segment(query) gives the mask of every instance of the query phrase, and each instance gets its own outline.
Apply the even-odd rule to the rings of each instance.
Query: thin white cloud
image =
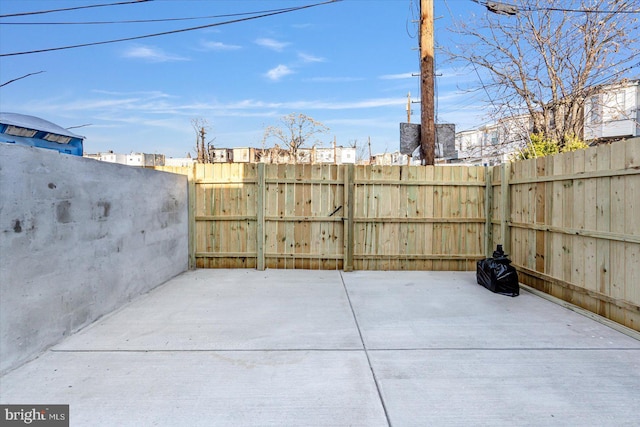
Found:
[[[385,75],[380,76],[379,79],[386,80],[392,80],[405,79],[412,78],[414,77],[412,72],[408,72],[408,73],[395,74]]]
[[[350,82],[361,81],[365,79],[361,77],[314,77],[302,80],[306,82],[329,83],[335,83]]]
[[[377,118],[351,119],[331,119],[324,121],[325,124],[333,126],[342,125],[340,126],[356,127],[379,128],[388,128],[390,127],[397,128],[398,125],[396,121],[390,120],[386,117],[375,117]]]
[[[57,107],[58,110],[71,112],[74,111],[108,110],[114,109],[121,110],[129,109],[141,101],[141,99],[136,97],[134,98],[112,99],[86,99],[78,100],[61,104]],[[55,109],[55,105],[50,105],[54,111]]]
[[[281,64],[276,67],[270,70],[266,73],[266,77],[273,81],[278,81],[282,78],[290,74],[294,73],[294,71],[287,66]]]
[[[203,49],[211,51],[228,51],[241,49],[242,47],[238,45],[226,44],[222,42],[214,41],[207,41],[203,40],[200,44]]]
[[[152,46],[133,46],[123,52],[123,57],[127,58],[140,59],[152,62],[161,62],[184,61],[189,60],[189,58],[164,52],[162,49]]]
[[[250,99],[223,105],[216,105],[216,108],[225,109],[295,109],[322,110],[341,110],[371,108],[394,106],[402,106],[406,104],[406,98],[402,97],[400,98],[377,98],[352,101],[328,101],[314,100],[308,101],[304,100],[273,103]]]
[[[319,57],[312,55],[300,52],[298,54],[298,58],[304,62],[305,63],[309,63],[326,62],[325,58]]]
[[[281,116],[285,111],[357,111],[391,107],[395,109],[402,108],[406,102],[405,97],[389,98],[376,98],[342,101],[344,100],[293,100],[281,102],[272,102],[253,99],[247,99],[228,102],[220,102],[214,99],[203,102],[194,102],[160,92],[142,92],[135,91],[128,93],[102,93],[103,97],[66,99],[57,98],[43,99],[20,106],[24,110],[40,114],[66,116],[69,122],[85,120],[80,118],[90,116],[98,120],[95,124],[105,126],[133,123],[152,127],[177,128],[174,122],[183,122],[189,118],[202,116],[221,117],[255,117],[272,118]],[[98,96],[101,91],[93,91]]]
[[[161,91],[139,91],[125,92],[108,90],[98,89],[94,89],[90,92],[101,94],[113,96],[140,96],[152,99],[155,98],[175,98],[175,95],[170,95]]]
[[[284,48],[290,44],[291,43],[283,42],[269,38],[260,38],[256,40],[255,39],[255,43],[263,47],[276,51],[280,52],[284,50]]]

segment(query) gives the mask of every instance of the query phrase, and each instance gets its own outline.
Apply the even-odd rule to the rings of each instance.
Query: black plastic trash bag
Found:
[[[511,261],[507,257],[503,250],[502,245],[498,245],[497,250],[493,252],[493,257],[478,261],[477,266],[477,283],[481,285],[495,293],[514,297],[519,295],[519,283],[516,269],[510,265]]]

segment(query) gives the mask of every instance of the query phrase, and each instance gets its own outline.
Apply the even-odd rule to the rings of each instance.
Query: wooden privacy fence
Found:
[[[614,143],[584,150],[520,162],[493,168],[492,175],[491,229],[489,239],[494,245],[503,242],[519,272],[520,281],[535,288],[599,314],[636,330],[640,330],[640,141]]]
[[[197,164],[190,168],[156,168],[189,175],[191,202],[191,265],[200,268],[268,268],[401,270],[467,270],[475,268],[475,262],[484,257],[486,170],[482,167],[442,166],[438,167],[323,165],[221,164]]]
[[[503,244],[518,270],[521,282],[638,330],[640,326],[640,141],[611,144],[575,152],[492,167],[440,166],[273,165],[269,164],[200,164],[187,168],[156,168],[189,175],[190,215],[190,266],[202,268],[281,268],[367,270],[475,270],[476,261],[490,255],[497,244]]]

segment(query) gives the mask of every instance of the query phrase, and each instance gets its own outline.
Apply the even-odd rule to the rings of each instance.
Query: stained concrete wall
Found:
[[[184,176],[59,154],[55,151],[24,147],[0,143],[0,372],[5,372],[34,357],[69,334],[117,308],[130,299],[157,286],[188,268],[188,223],[187,180]]]

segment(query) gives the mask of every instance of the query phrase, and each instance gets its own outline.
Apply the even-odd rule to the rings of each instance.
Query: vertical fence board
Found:
[[[264,217],[264,227],[265,237],[264,235],[265,268],[274,268],[274,259],[270,258],[269,255],[277,252],[278,248],[279,235],[278,234],[277,223],[269,219],[278,216],[278,209],[279,189],[271,180],[277,177],[277,166],[271,165],[264,165],[265,184]]]
[[[597,194],[596,205],[597,209],[596,214],[596,231],[610,231],[611,197],[610,199],[611,178],[607,177],[597,178],[596,188]],[[611,245],[609,241],[604,239],[598,239],[596,243],[597,275],[598,281],[598,290],[601,294],[610,295],[610,281],[611,277],[610,272],[610,249]],[[597,170],[602,171],[610,169],[611,154],[609,145],[602,145],[597,147]],[[607,317],[609,316],[609,305],[602,301],[599,301],[598,314]]]
[[[401,260],[400,264],[403,269],[408,269],[415,270],[418,262],[410,262],[407,255],[416,253],[416,229],[420,226],[417,224],[412,228],[410,223],[400,224],[401,232],[399,237],[400,253],[405,256]],[[400,200],[403,202],[400,208],[400,212],[403,218],[416,218],[417,202],[417,187],[414,185],[406,185],[401,188],[401,193]],[[401,169],[401,179],[409,183],[417,180],[416,167],[406,166]]]
[[[447,232],[447,238],[443,253],[448,255],[463,254],[461,242],[461,234],[460,229],[461,223],[455,223],[445,224]],[[449,191],[448,204],[446,207],[445,214],[449,218],[461,219],[462,196],[463,190],[467,190],[465,186],[445,186]],[[449,166],[446,180],[452,182],[463,182],[462,168]],[[452,271],[458,271],[463,261],[459,260],[450,260],[445,263],[445,269]]]
[[[546,223],[546,183],[540,182],[535,183],[535,224],[540,227]],[[535,271],[541,273],[546,273],[546,263],[545,259],[548,254],[546,251],[546,232],[542,230],[537,229],[535,235]],[[546,173],[546,162],[544,158],[534,159],[535,165],[535,177],[543,177]],[[533,281],[537,288],[548,292],[543,281],[535,277]]]
[[[564,257],[563,244],[563,235],[558,233],[551,233],[551,248],[550,271],[552,276],[560,280],[563,280],[564,269],[563,268]],[[552,185],[552,202],[550,216],[552,227],[562,227],[563,214],[564,186],[563,181],[554,181]],[[552,165],[553,175],[558,176],[563,174],[563,163],[561,157],[558,155],[548,158]],[[551,294],[558,298],[563,298],[563,287],[556,283],[551,286]]]
[[[505,252],[511,252],[511,238],[509,226],[509,222],[511,221],[511,207],[510,203],[512,190],[509,185],[509,182],[511,178],[511,164],[507,163],[502,166],[501,185],[500,217],[501,221],[501,238],[503,242]]]
[[[344,172],[344,181],[343,212],[343,238],[343,249],[344,253],[343,268],[346,272],[351,272],[354,268],[354,242],[355,238],[354,231],[354,208],[355,188],[354,181],[355,165],[348,165],[346,170]]]
[[[639,307],[640,305],[640,244],[625,243],[625,286],[624,299]],[[637,237],[640,237],[640,221],[637,220],[640,209],[640,174],[627,177],[625,184],[625,211],[624,234]],[[640,169],[640,144],[626,144],[625,169]],[[640,311],[627,311],[625,318],[625,324],[637,330],[640,330]]]
[[[500,208],[500,203],[502,199],[502,173],[503,175],[502,167],[492,167],[492,176],[491,180],[492,184],[492,193],[493,193],[491,209],[492,223],[492,231],[491,235],[492,239],[490,247],[492,253],[497,244],[502,244],[503,241],[502,236],[502,220],[501,216],[502,212]]]
[[[256,268],[261,271],[265,270],[265,246],[266,234],[267,232],[265,228],[265,213],[266,209],[265,202],[265,165],[262,163],[257,165],[257,177],[256,200],[256,221],[257,219],[255,241],[256,239]]]
[[[571,246],[572,252],[572,258],[571,283],[577,286],[583,286],[585,279],[585,238],[582,236],[572,236],[574,242]],[[585,230],[585,184],[584,180],[575,180],[573,187],[573,205],[571,206],[572,218],[572,227],[577,230]],[[573,160],[573,174],[585,173],[585,150],[578,150],[571,156]],[[583,307],[587,302],[587,297],[583,294],[578,294],[574,296],[574,303]]]
[[[493,244],[493,202],[493,168],[485,165],[485,194],[484,201],[485,211],[484,209],[485,221],[484,230],[485,236],[484,249],[485,257],[490,258]]]
[[[597,278],[598,280],[596,253],[596,239],[591,237],[585,237],[583,246],[585,255],[584,262],[585,279],[584,286],[587,290],[594,292],[598,291]],[[589,178],[584,181],[585,193],[585,214],[584,218],[586,230],[596,230],[597,198],[597,178]],[[585,151],[585,172],[592,172],[597,170],[597,157],[596,155],[597,149]],[[598,306],[597,298],[587,298],[586,308],[593,312],[597,312]]]
[[[610,231],[614,233],[624,234],[625,224],[628,220],[625,216],[625,208],[624,203],[626,178],[620,176],[610,178],[610,204],[611,208],[610,223]],[[625,266],[626,262],[625,251],[625,242],[611,242],[610,247],[611,255],[610,294],[615,300],[624,299],[625,289]],[[610,167],[613,170],[620,170],[624,169],[626,160],[625,145],[615,144],[610,146],[611,150]],[[620,323],[624,323],[626,310],[611,304],[609,318]]]
[[[561,227],[565,229],[569,229],[573,228],[574,206],[574,180],[566,180],[562,182],[563,195],[562,204],[562,218]],[[568,283],[572,283],[573,250],[574,236],[566,234],[562,234],[562,280]],[[565,153],[558,156],[559,161],[563,163],[563,175],[573,175],[573,156],[569,153]],[[573,303],[575,293],[568,287],[563,290],[563,300]]]
[[[427,185],[420,188],[422,204],[422,214],[424,218],[429,219],[434,218],[434,201],[437,197],[434,191],[434,186]],[[434,254],[436,247],[433,242],[434,240],[434,223],[426,223],[424,226],[424,231],[422,237],[420,246],[425,254]],[[435,172],[436,168],[435,166],[425,166],[420,172],[425,183],[433,182],[436,178]],[[425,260],[423,265],[428,270],[434,270],[437,269],[433,260]]]

